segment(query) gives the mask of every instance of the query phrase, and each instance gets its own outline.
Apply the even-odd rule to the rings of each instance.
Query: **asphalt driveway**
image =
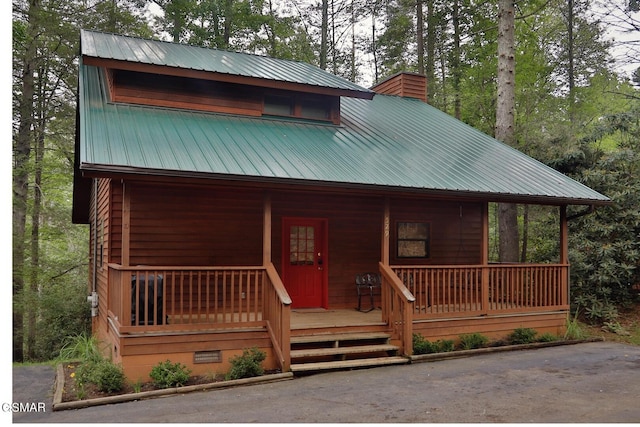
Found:
[[[481,355],[464,358],[343,372],[324,373],[282,382],[200,392],[146,400],[72,410],[51,412],[54,370],[46,367],[24,367],[13,369],[13,402],[30,403],[46,402],[45,412],[7,412],[3,406],[3,417],[11,418],[14,423],[313,423],[468,423],[595,423],[640,422],[640,347],[608,342],[594,342],[573,345]]]

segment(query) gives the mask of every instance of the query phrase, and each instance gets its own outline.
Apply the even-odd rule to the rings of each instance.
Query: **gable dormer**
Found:
[[[308,64],[294,61],[278,60],[261,56],[113,35],[82,30],[81,34],[82,64],[99,67],[105,72],[111,102],[137,104],[259,117],[277,117],[340,124],[340,96],[370,99],[376,93]]]

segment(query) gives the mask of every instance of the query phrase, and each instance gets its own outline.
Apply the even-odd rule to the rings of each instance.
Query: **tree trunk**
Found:
[[[524,205],[523,212],[523,222],[522,243],[522,247],[521,251],[520,262],[524,263],[527,262],[528,241],[529,231],[529,205]]]
[[[350,62],[351,60],[350,75],[350,81],[355,82],[357,74],[356,59],[356,33],[355,29],[356,23],[356,13],[355,9],[354,0],[352,0],[350,4],[351,20],[351,55]]]
[[[569,107],[568,109],[570,122],[573,123],[575,119],[575,80],[574,47],[574,34],[573,30],[574,24],[574,0],[568,0],[567,7],[568,7],[567,16],[567,48],[568,64],[567,71],[569,95]]]
[[[372,44],[371,49],[373,58],[374,68],[374,81],[376,84],[379,80],[379,69],[377,55],[377,50],[376,39],[377,35],[376,30],[376,21],[378,10],[377,6],[378,4],[377,0],[372,2],[372,8],[371,13],[372,17],[371,36]]]
[[[435,81],[435,53],[436,33],[435,29],[436,23],[436,19],[434,15],[434,0],[426,0],[427,8],[427,29],[426,52],[426,57],[425,72],[427,80],[427,98],[428,103],[431,98],[429,91],[429,85],[433,85]]]
[[[33,138],[34,101],[35,89],[35,71],[37,67],[37,51],[36,46],[39,29],[36,20],[41,8],[40,0],[29,0],[27,15],[28,24],[27,36],[21,72],[22,88],[19,104],[19,120],[18,131],[14,141],[13,205],[13,279],[13,362],[24,362],[24,310],[23,301],[25,281],[24,275],[25,251],[25,239],[28,195],[29,189],[29,163]]]
[[[499,0],[498,23],[498,58],[496,123],[495,138],[511,146],[514,142],[515,124],[515,13],[514,0]],[[504,203],[499,205],[499,257],[501,262],[518,262],[518,244],[519,240],[517,218],[517,204]]]
[[[39,250],[40,222],[42,202],[42,173],[44,150],[44,140],[46,121],[44,115],[45,107],[39,104],[37,116],[36,137],[35,152],[33,196],[33,205],[31,217],[31,242],[29,292],[28,302],[25,306],[25,313],[27,321],[26,355],[28,360],[36,360],[36,337],[37,333],[36,329],[39,301],[39,280],[40,254]],[[45,98],[42,93],[38,97],[42,102]],[[40,87],[42,88],[45,83],[41,82]],[[46,73],[38,73],[41,77]]]
[[[223,49],[228,49],[230,45],[230,40],[232,29],[232,22],[234,18],[233,15],[233,0],[225,0],[224,12],[225,18],[224,23],[224,27],[223,40],[224,44]]]
[[[333,0],[331,2],[331,43],[332,65],[332,71],[334,75],[338,75],[338,67],[336,35],[336,22],[335,1]]]
[[[459,0],[454,0],[452,7],[452,20],[454,37],[453,44],[454,42],[452,60],[452,76],[453,80],[452,84],[454,93],[454,117],[460,120],[461,118],[461,98],[460,94],[461,70],[461,47],[460,49],[461,42],[460,27],[459,4]]]
[[[417,55],[418,63],[418,73],[422,75],[426,74],[425,73],[424,56],[424,26],[423,7],[422,0],[417,0],[416,5],[416,15],[417,19],[416,28]]]
[[[321,31],[321,35],[320,56],[319,65],[321,69],[326,70],[327,65],[328,51],[328,0],[322,0],[322,14]]]

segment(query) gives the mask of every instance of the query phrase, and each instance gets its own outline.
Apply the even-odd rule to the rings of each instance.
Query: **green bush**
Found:
[[[455,350],[455,344],[453,340],[439,340],[435,342],[431,342],[423,337],[420,333],[413,333],[413,354],[415,355],[436,353],[449,352]]]
[[[264,371],[262,363],[266,358],[266,353],[255,347],[243,350],[242,356],[236,356],[229,360],[232,366],[225,379],[229,380],[254,377],[262,375]]]
[[[547,332],[539,336],[537,339],[538,342],[553,342],[558,340],[559,338],[557,336]]]
[[[81,388],[85,385],[89,383],[93,383],[94,379],[93,374],[99,361],[84,361],[78,365],[76,370],[74,379],[78,387]]]
[[[455,342],[452,340],[437,340],[436,344],[438,348],[438,352],[450,352],[455,350]]]
[[[489,341],[487,337],[481,334],[477,333],[471,334],[463,334],[459,336],[460,340],[459,346],[461,350],[465,350],[476,349],[481,348],[487,345]]]
[[[423,335],[419,333],[413,333],[413,354],[417,355],[435,353],[437,349],[430,341],[425,339]]]
[[[190,378],[191,370],[184,365],[177,362],[172,364],[170,360],[168,360],[159,363],[153,367],[149,375],[152,379],[155,385],[161,388],[179,387],[185,385]]]
[[[93,384],[97,386],[100,391],[109,393],[122,390],[126,378],[121,367],[106,359],[100,360],[87,360],[79,364],[74,377],[76,385],[82,391],[87,384]]]
[[[535,342],[535,337],[538,332],[531,328],[526,328],[520,327],[522,328],[516,328],[512,333],[508,335],[507,339],[508,339],[509,343],[514,344],[526,344],[530,343]]]
[[[79,363],[74,378],[78,391],[79,397],[83,396],[86,384],[95,384],[99,390],[108,393],[121,390],[124,384],[125,378],[123,371],[121,367],[104,358],[103,353],[100,348],[99,341],[93,336],[89,334],[79,334],[71,337],[67,337],[63,346],[59,353],[57,360],[60,362],[77,360]]]
[[[95,369],[92,375],[92,381],[99,389],[101,391],[109,393],[122,390],[125,380],[125,376],[121,366],[114,364],[113,362],[105,360],[96,364]]]

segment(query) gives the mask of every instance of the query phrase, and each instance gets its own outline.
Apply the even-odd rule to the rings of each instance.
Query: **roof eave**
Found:
[[[82,65],[86,65],[114,69],[142,72],[163,75],[193,78],[262,87],[273,89],[283,89],[308,93],[350,97],[371,100],[376,93],[367,89],[361,91],[334,87],[305,84],[296,82],[277,80],[202,70],[161,65],[141,63],[83,55],[82,60]]]
[[[321,187],[335,189],[367,191],[365,192],[377,191],[381,193],[387,193],[428,196],[440,198],[454,199],[463,199],[471,201],[479,201],[560,206],[565,205],[596,206],[606,206],[614,203],[609,199],[590,199],[527,194],[514,194],[465,190],[440,189],[421,187],[410,187],[347,182],[310,180],[304,179],[211,173],[159,169],[139,168],[124,166],[104,165],[83,163],[79,169],[87,176],[139,176],[202,179],[233,183],[253,183],[261,186],[270,185],[277,185],[305,187]]]

